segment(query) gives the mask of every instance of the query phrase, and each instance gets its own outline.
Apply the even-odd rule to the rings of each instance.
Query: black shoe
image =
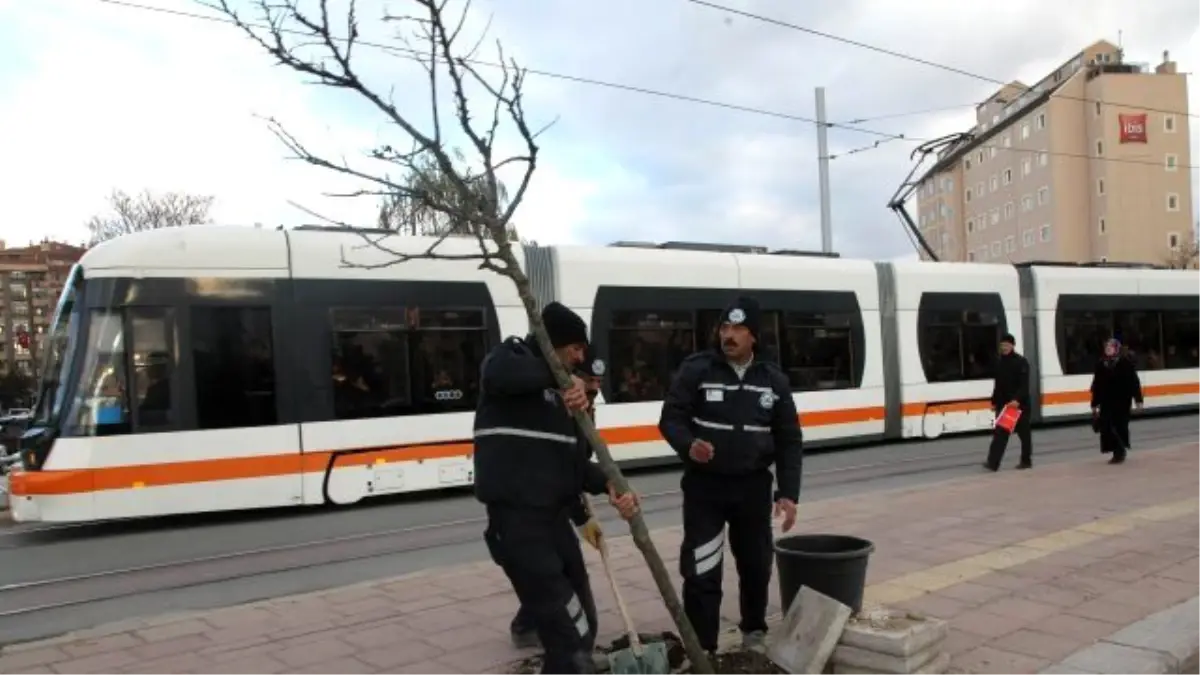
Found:
[[[1115,456],[1109,460],[1108,464],[1121,464],[1125,462],[1125,457],[1119,457]]]
[[[1021,470],[1032,469],[1032,462],[1022,462],[1017,465],[1016,469]]]
[[[995,467],[986,462],[986,461],[982,463],[982,467],[987,470],[993,472],[998,471],[998,467]]]

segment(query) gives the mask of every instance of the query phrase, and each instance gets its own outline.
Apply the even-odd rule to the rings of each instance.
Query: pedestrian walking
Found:
[[[1000,356],[997,362],[991,403],[997,419],[1008,408],[1016,408],[1021,412],[1012,433],[996,424],[993,430],[993,435],[984,467],[991,471],[998,471],[1011,435],[1016,432],[1021,444],[1021,453],[1018,469],[1032,469],[1031,405],[1030,392],[1030,369],[1028,361],[1016,350],[1016,339],[1010,334],[1005,334],[1001,339],[999,347]]]
[[[714,346],[684,359],[664,401],[658,428],[685,464],[682,480],[684,536],[680,556],[685,612],[697,632],[702,647],[710,652],[716,650],[722,597],[723,557],[726,525],[739,579],[740,626],[744,648],[761,651],[765,648],[766,614],[773,553],[772,503],[775,517],[782,515],[784,532],[794,526],[802,474],[802,435],[788,377],[777,364],[762,358],[759,341],[762,310],[753,298],[741,297],[722,312]],[[779,488],[772,494],[772,481],[776,480]]]
[[[575,370],[575,375],[583,379],[588,400],[587,414],[595,425],[595,400],[602,385],[606,369],[606,363],[590,350],[584,360]],[[570,519],[576,527],[579,537],[598,551],[602,531],[596,519],[590,516],[584,505],[587,497],[581,494],[579,499],[571,508]],[[532,614],[525,605],[521,605],[510,625],[510,632],[513,644],[518,648],[540,647],[540,643]],[[597,627],[597,612],[594,599],[588,584],[586,592],[579,595],[590,626]],[[596,633],[595,628],[590,633],[585,645],[587,651],[593,650]],[[591,446],[585,444],[589,461],[592,453]],[[568,576],[579,573],[568,571]]]
[[[1105,343],[1103,356],[1096,365],[1091,388],[1091,407],[1093,418],[1093,429],[1100,435],[1101,453],[1112,454],[1109,464],[1120,464],[1124,462],[1131,446],[1129,429],[1131,410],[1135,405],[1140,412],[1144,403],[1140,380],[1134,361],[1122,355],[1122,345],[1118,339],[1112,338]]]
[[[608,494],[610,502],[626,520],[636,514],[638,499],[632,491],[618,496],[597,464],[589,460],[586,443],[570,415],[572,410],[586,410],[588,401],[584,380],[573,375],[573,387],[561,392],[534,338],[510,338],[487,354],[481,368],[480,399],[475,418],[475,495],[486,507],[488,522],[484,537],[493,561],[501,566],[531,619],[545,652],[542,673],[594,673],[590,647],[595,641],[596,625],[584,607],[591,598],[590,584],[579,541],[572,529],[571,515],[579,506],[580,494]],[[588,343],[586,325],[578,315],[559,303],[551,303],[542,311],[542,320],[558,358],[571,370],[584,360]]]

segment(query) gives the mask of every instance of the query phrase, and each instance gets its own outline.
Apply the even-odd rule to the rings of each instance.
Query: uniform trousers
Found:
[[[716,649],[720,622],[720,610],[723,594],[723,558],[726,525],[728,525],[730,547],[739,579],[740,628],[744,632],[765,631],[773,547],[772,520],[772,474],[766,469],[746,475],[730,476],[689,471],[682,477],[684,535],[680,553],[680,570],[683,577],[683,600],[685,612],[696,631],[703,648],[712,651]]]
[[[504,571],[515,591],[521,606],[519,620],[528,619],[534,626],[545,652],[543,673],[592,673],[594,669],[591,653],[596,637],[597,622],[595,604],[582,551],[567,509],[538,509],[488,505],[488,525],[484,535],[492,558]]]

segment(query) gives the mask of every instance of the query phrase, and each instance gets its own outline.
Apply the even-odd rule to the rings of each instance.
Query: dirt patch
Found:
[[[717,673],[728,674],[754,673],[759,674],[780,674],[788,672],[773,662],[765,655],[754,652],[737,650],[716,655],[714,667]],[[660,633],[639,633],[642,643],[665,642],[667,646],[669,664],[672,673],[691,673],[691,669],[684,669],[686,662],[686,655],[680,638],[672,632],[666,631]],[[621,636],[608,645],[597,648],[596,653],[600,658],[597,663],[597,672],[608,672],[608,665],[605,656],[615,651],[629,648],[629,640],[627,636]],[[530,675],[540,672],[543,657],[539,654],[513,664],[506,672],[513,675]]]

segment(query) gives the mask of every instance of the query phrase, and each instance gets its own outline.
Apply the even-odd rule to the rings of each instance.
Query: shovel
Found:
[[[627,607],[619,590],[615,575],[610,566],[608,549],[606,539],[602,533],[598,538],[598,546],[604,571],[608,579],[628,636],[630,648],[612,651],[608,656],[611,672],[618,675],[631,674],[643,674],[666,675],[670,673],[670,669],[666,643],[660,642],[642,644]],[[593,517],[589,501],[584,497],[585,509],[589,518]]]

